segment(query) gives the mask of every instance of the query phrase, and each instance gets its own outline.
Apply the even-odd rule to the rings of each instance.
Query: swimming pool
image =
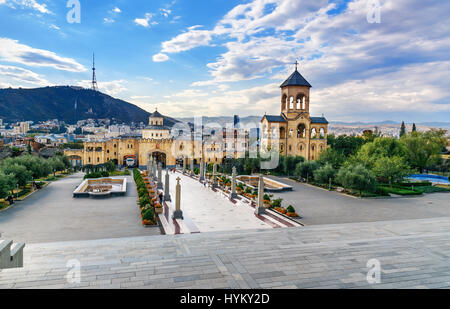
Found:
[[[424,181],[429,181],[433,183],[444,184],[450,184],[450,183],[447,177],[443,176],[436,175],[430,174],[415,174],[408,177],[406,178],[410,179]]]

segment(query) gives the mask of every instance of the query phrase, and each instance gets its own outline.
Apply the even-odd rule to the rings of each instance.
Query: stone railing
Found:
[[[0,269],[18,268],[23,267],[23,250],[26,244],[20,243],[13,243],[13,241],[3,240],[0,239]]]

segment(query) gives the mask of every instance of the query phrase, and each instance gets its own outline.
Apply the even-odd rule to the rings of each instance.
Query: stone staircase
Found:
[[[23,250],[26,244],[22,243],[13,243],[13,241],[3,240],[0,239],[0,270],[2,269],[19,268],[23,267]]]

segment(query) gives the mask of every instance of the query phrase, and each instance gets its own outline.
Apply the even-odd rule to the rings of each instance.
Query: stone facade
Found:
[[[201,159],[208,163],[221,163],[225,157],[232,157],[236,158],[243,157],[248,149],[248,133],[244,134],[244,140],[238,140],[239,134],[232,134],[235,138],[233,147],[239,143],[239,147],[230,152],[228,148],[224,145],[225,138],[216,140],[208,141],[208,137],[204,140],[204,144],[199,140],[194,139],[193,135],[185,137],[178,137],[174,138],[170,133],[172,126],[164,124],[164,116],[155,111],[150,117],[149,122],[149,126],[142,130],[142,137],[121,137],[100,141],[85,142],[84,149],[76,150],[65,150],[65,153],[72,162],[74,166],[97,165],[103,164],[110,161],[122,166],[126,165],[126,159],[131,157],[136,160],[137,164],[142,167],[146,167],[152,157],[165,166],[174,166],[182,163],[183,158],[186,158],[189,167],[192,160],[194,165],[200,164]]]
[[[262,120],[262,131],[261,146],[279,150],[282,155],[289,156],[301,156],[308,160],[313,160],[317,159],[321,151],[327,148],[328,121],[323,117],[310,117],[310,90],[311,86],[297,70],[281,85],[281,115],[265,115]]]

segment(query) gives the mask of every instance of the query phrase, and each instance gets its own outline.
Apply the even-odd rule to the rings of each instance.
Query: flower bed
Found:
[[[153,187],[150,183],[147,178],[143,178],[142,174],[138,169],[134,169],[133,172],[134,179],[136,183],[139,200],[138,204],[140,208],[141,218],[142,216],[142,222],[144,226],[153,226],[157,225],[157,222],[155,214],[155,210],[156,200],[153,196],[155,191]],[[153,191],[153,195],[149,194]]]

